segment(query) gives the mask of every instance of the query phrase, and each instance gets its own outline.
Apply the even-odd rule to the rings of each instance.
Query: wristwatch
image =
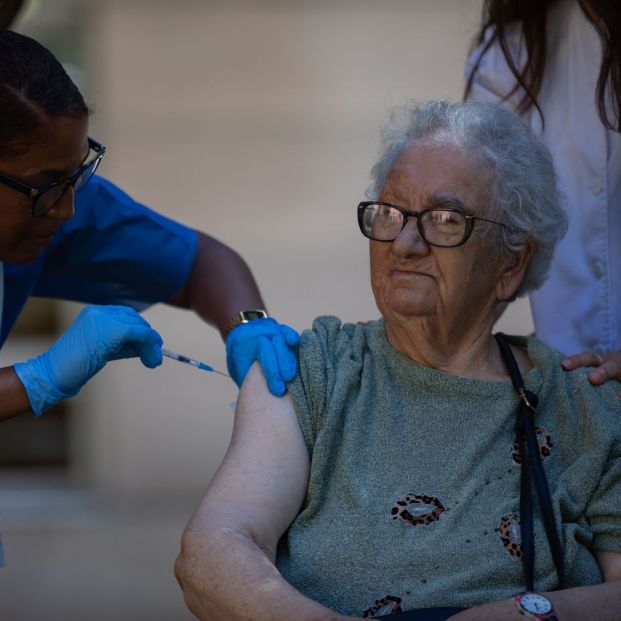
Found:
[[[517,595],[513,598],[521,614],[529,618],[541,621],[558,621],[552,602],[546,597],[540,594],[531,592],[527,592],[522,594]]]
[[[245,310],[241,311],[237,314],[233,318],[230,323],[230,330],[231,330],[243,323],[248,323],[254,320],[264,318],[268,318],[268,315],[266,311],[262,309],[257,309],[253,310]]]

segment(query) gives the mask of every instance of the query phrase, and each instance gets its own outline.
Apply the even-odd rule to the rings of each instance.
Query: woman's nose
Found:
[[[429,246],[425,241],[421,235],[417,225],[417,221],[414,217],[410,217],[407,222],[405,227],[401,231],[395,240],[392,242],[393,252],[401,256],[407,256],[413,254],[427,254],[429,251]]]
[[[70,220],[73,216],[75,212],[74,205],[74,190],[72,186],[69,186],[62,196],[49,212],[48,210],[47,215],[52,218],[62,222]]]

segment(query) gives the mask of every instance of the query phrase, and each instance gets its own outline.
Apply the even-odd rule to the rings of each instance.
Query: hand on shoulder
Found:
[[[588,373],[588,378],[591,384],[596,386],[600,385],[609,380],[614,379],[621,381],[621,350],[601,354],[591,351],[585,351],[565,358],[561,361],[561,365],[564,370],[569,371],[584,367],[595,367]]]

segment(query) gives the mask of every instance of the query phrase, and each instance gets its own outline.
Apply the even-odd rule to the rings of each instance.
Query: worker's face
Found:
[[[30,187],[39,188],[50,183],[68,179],[81,164],[89,152],[87,136],[88,128],[88,118],[84,116],[77,118],[61,117],[54,119],[30,138],[27,144],[23,145],[23,154],[8,158],[0,158],[0,172]],[[56,205],[44,215],[32,217],[32,199],[12,188],[0,183],[0,259],[14,263],[29,263],[35,261],[50,242],[61,223],[71,218],[74,212],[73,201],[75,197],[70,187]]]

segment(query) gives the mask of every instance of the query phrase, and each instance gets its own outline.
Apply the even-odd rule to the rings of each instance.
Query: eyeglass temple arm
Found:
[[[90,137],[88,137],[88,142],[89,148],[95,151],[98,156],[104,154],[106,151],[106,147],[102,144]]]
[[[507,229],[507,230],[511,230],[510,227],[503,223],[484,218],[467,214],[466,213],[464,217],[468,220],[479,220],[498,225],[503,227]]]
[[[32,198],[36,198],[41,192],[24,184],[0,172],[0,179],[2,183],[15,190]]]

